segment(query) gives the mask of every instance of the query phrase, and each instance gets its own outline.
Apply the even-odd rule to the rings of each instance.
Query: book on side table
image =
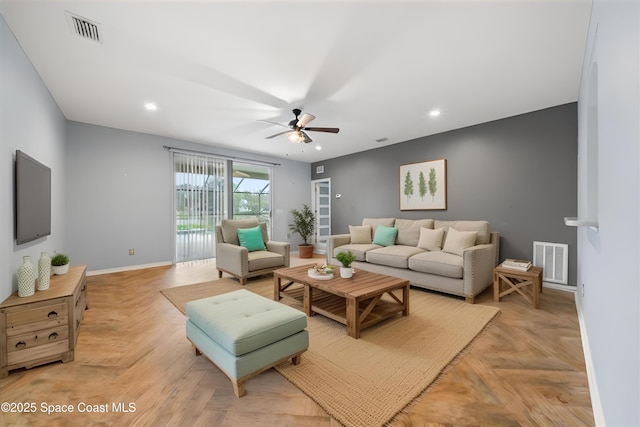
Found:
[[[528,271],[532,265],[530,261],[526,260],[513,259],[507,258],[502,264],[503,267],[522,271]]]

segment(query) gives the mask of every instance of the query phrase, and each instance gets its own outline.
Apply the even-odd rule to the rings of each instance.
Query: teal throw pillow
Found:
[[[398,228],[378,225],[376,229],[373,241],[373,244],[384,246],[391,246],[395,244],[396,237],[398,232]]]
[[[240,246],[246,247],[249,252],[255,251],[264,250],[266,249],[263,239],[260,226],[249,228],[240,228],[237,230],[238,238]]]

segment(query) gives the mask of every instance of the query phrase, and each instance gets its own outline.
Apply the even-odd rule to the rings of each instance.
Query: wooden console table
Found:
[[[63,362],[72,361],[80,323],[87,305],[86,265],[72,266],[67,274],[51,277],[49,290],[37,291],[34,295],[27,297],[18,297],[17,292],[0,304],[0,378],[6,378],[9,371],[20,368],[28,368],[59,360]]]

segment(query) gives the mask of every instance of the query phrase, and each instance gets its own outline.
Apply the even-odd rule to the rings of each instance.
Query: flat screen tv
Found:
[[[41,238],[51,234],[51,169],[21,151],[17,149],[15,164],[15,215],[16,241],[18,245]]]

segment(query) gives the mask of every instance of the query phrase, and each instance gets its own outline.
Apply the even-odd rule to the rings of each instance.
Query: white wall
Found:
[[[640,2],[594,0],[579,101],[579,142],[578,195],[579,217],[597,217],[600,229],[596,232],[585,227],[578,230],[578,282],[577,303],[583,326],[591,391],[597,426],[640,426],[640,270],[640,56]],[[597,113],[590,115],[589,106],[597,97]],[[597,85],[593,75],[593,63],[597,64]],[[597,143],[591,150],[587,141],[594,138]],[[590,209],[591,200],[595,200],[595,206]]]
[[[29,254],[36,263],[41,252],[65,251],[66,213],[64,180],[65,168],[64,148],[65,144],[65,120],[44,84],[14,37],[4,19],[0,15],[0,201],[0,260],[0,302],[17,290],[16,270],[22,262],[22,257]],[[14,170],[15,152],[18,148],[52,169],[52,235],[19,246],[15,245],[14,220]]]

